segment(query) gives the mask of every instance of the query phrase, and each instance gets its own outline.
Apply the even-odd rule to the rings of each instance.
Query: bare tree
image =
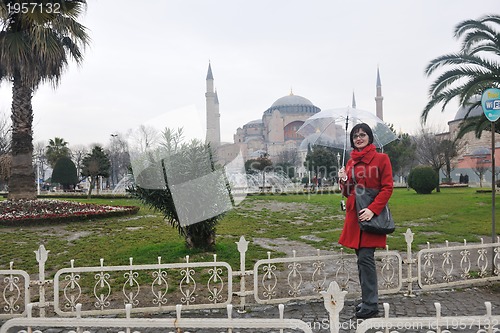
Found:
[[[275,164],[275,170],[282,170],[284,174],[291,178],[295,178],[297,168],[299,167],[301,162],[300,157],[297,150],[284,150],[278,154]]]
[[[80,144],[76,144],[78,145],[74,145],[71,147],[72,159],[76,166],[78,175],[82,174],[81,173],[82,165],[82,161],[84,157],[90,150],[86,145]]]
[[[445,139],[441,142],[445,165],[443,171],[447,179],[451,180],[451,173],[455,166],[455,158],[460,155],[463,150],[465,146],[461,140],[455,140]]]
[[[45,174],[49,167],[49,162],[48,164],[46,153],[46,149],[47,143],[44,141],[37,141],[34,145],[33,155],[35,166],[36,164],[39,169],[40,173],[40,178],[45,181]]]
[[[474,159],[473,165],[471,169],[473,170],[475,174],[479,177],[479,180],[480,188],[482,188],[484,175],[491,169],[491,160],[487,158],[489,157],[483,156],[475,156]]]
[[[112,134],[110,140],[107,150],[110,160],[111,164],[110,175],[111,185],[113,189],[129,172],[130,162],[130,155],[128,151],[128,145],[124,135],[120,133]]]
[[[8,117],[3,111],[0,115],[0,186],[2,190],[7,188],[7,184],[10,178],[11,172],[12,157],[10,153],[11,143],[11,124]]]
[[[1,155],[0,156],[0,185],[2,190],[6,190],[8,188],[7,184],[11,174],[11,170],[12,158],[10,154],[3,154]]]
[[[11,138],[11,124],[9,120],[9,119],[5,113],[1,113],[0,116],[0,155],[5,154],[10,152]]]
[[[149,149],[154,148],[160,141],[160,134],[158,130],[152,126],[141,125],[136,129],[130,131],[128,135],[129,139],[129,144],[133,147],[129,147],[140,153],[144,153]]]
[[[421,128],[419,135],[415,138],[416,142],[416,157],[419,164],[431,166],[438,176],[442,168],[446,166],[446,173],[451,174],[452,159],[457,156],[458,150],[459,142],[454,140],[450,140],[449,137],[442,134],[438,134],[434,131],[428,128]],[[438,179],[438,183],[436,188],[436,192],[440,192],[439,181],[439,176]]]

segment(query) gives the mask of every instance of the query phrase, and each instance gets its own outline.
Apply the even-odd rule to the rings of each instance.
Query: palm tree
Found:
[[[455,29],[455,38],[462,39],[460,52],[441,56],[436,58],[430,62],[425,71],[428,77],[440,71],[438,76],[429,88],[429,100],[421,115],[421,119],[425,124],[429,111],[442,102],[442,112],[451,100],[458,96],[460,105],[469,108],[469,112],[473,108],[480,105],[480,97],[485,88],[500,87],[500,15],[488,15],[476,20],[467,20],[458,24]],[[470,119],[461,126],[461,135],[471,131],[476,131],[476,136],[484,130],[488,130],[490,122],[483,114],[479,119]],[[468,103],[473,100],[477,102]]]
[[[56,137],[53,139],[49,139],[49,145],[46,146],[46,150],[45,154],[49,163],[53,169],[58,159],[62,157],[71,157],[71,150],[67,147],[68,143],[62,138]]]
[[[79,65],[84,57],[81,51],[88,43],[89,38],[85,27],[76,21],[86,6],[86,0],[60,0],[53,3],[40,0],[34,0],[26,3],[13,0],[0,0],[0,81],[12,82],[12,108],[11,112],[12,128],[12,171],[9,183],[9,199],[36,199],[35,179],[32,162],[33,148],[32,139],[32,122],[33,118],[32,101],[32,96],[40,84],[46,82],[51,82],[54,87],[58,84],[71,56]]]

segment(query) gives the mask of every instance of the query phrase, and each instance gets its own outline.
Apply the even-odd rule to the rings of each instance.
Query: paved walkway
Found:
[[[415,291],[415,297],[408,297],[401,295],[380,296],[380,316],[383,316],[383,310],[382,303],[390,303],[389,317],[433,317],[437,314],[434,303],[439,302],[441,306],[441,316],[480,316],[486,314],[485,301],[492,302],[492,315],[500,315],[500,282],[488,287],[478,287],[453,290],[426,292]],[[291,302],[285,305],[284,318],[301,319],[316,333],[330,332],[328,313],[322,301],[303,301]],[[250,305],[245,312],[233,311],[233,318],[279,318],[278,305]],[[344,308],[340,314],[340,332],[354,332],[358,324],[354,315],[354,300],[346,300]],[[192,310],[182,311],[182,318],[227,318],[226,309],[215,309],[213,310]],[[132,314],[133,318],[175,318],[175,312],[164,314]],[[196,329],[188,332],[215,333],[225,331],[222,329]],[[150,333],[169,332],[172,330],[158,329],[146,329],[140,331]],[[68,331],[63,329],[42,329],[42,332],[59,333]],[[269,332],[270,330],[257,330],[242,330],[242,332]],[[472,329],[460,330],[460,332],[477,332],[477,326]],[[111,330],[97,329],[90,332],[105,333]],[[399,330],[400,333],[406,330]],[[424,329],[422,333],[428,331]]]
[[[485,301],[492,302],[492,315],[500,315],[500,284],[496,283],[493,287],[479,287],[440,291],[426,292],[415,291],[415,297],[408,297],[401,295],[380,296],[380,317],[384,316],[382,303],[390,303],[389,317],[434,317],[436,313],[435,302],[441,303],[441,316],[477,316],[486,314]],[[317,333],[329,332],[329,316],[322,301],[304,301],[288,303],[285,307],[285,318],[300,319],[307,323]],[[276,305],[252,305],[246,313],[239,313],[233,310],[233,318],[279,318],[279,312]],[[354,332],[356,325],[355,313],[353,300],[346,300],[346,304],[340,314],[341,327],[340,332]],[[183,312],[183,317],[226,317],[226,310],[201,311]],[[477,328],[471,331],[477,332]]]

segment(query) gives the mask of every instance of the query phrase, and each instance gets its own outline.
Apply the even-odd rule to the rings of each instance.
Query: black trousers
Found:
[[[367,309],[372,310],[378,309],[378,286],[377,275],[374,256],[375,248],[361,248],[356,250],[358,271],[362,297],[362,307]]]

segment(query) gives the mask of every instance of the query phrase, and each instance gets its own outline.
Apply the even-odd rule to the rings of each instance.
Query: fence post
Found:
[[[403,260],[403,263],[407,264],[407,277],[406,281],[408,284],[407,291],[404,295],[404,296],[415,297],[415,294],[413,292],[413,282],[417,279],[413,277],[413,265],[416,261],[417,260],[412,257],[412,245],[414,233],[412,233],[410,228],[408,228],[406,232],[404,233],[406,244],[407,242],[407,253],[406,260]]]
[[[329,327],[331,333],[338,333],[340,329],[340,318],[339,314],[342,310],[344,306],[345,298],[347,291],[343,291],[335,281],[330,282],[330,283],[327,291],[321,291],[320,293],[322,296],[324,301],[324,305],[329,314]]]
[[[38,304],[40,315],[40,317],[45,317],[45,308],[46,304],[45,297],[45,284],[50,281],[45,281],[45,263],[48,258],[48,253],[51,252],[45,249],[44,245],[40,245],[37,251],[34,251],[36,255],[36,259],[39,265],[39,277],[38,281],[33,281],[39,285],[39,300]]]
[[[240,273],[239,271],[240,279],[240,294],[239,292],[240,300],[240,311],[244,311],[246,302],[246,269],[245,265],[246,257],[246,252],[248,248],[249,241],[245,240],[244,236],[241,236],[239,241],[234,243],[237,243],[237,248],[240,254]]]

